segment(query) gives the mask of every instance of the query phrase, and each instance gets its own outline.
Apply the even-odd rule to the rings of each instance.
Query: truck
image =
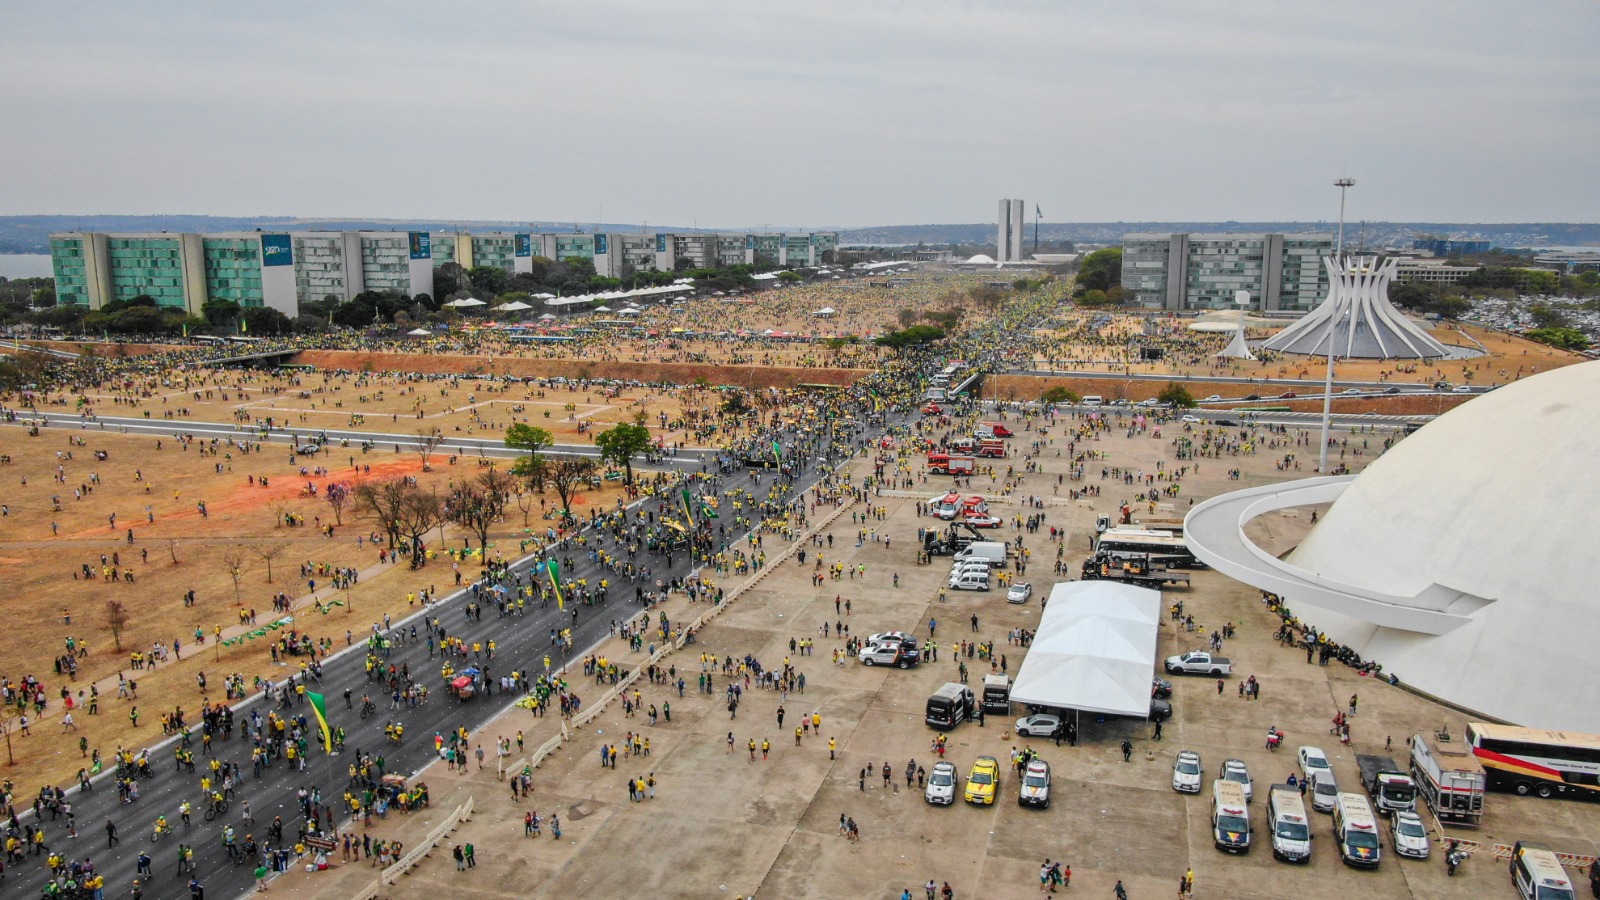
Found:
[[[1010,712],[1009,694],[1011,687],[1009,676],[1005,674],[989,674],[984,677],[983,685],[982,704],[983,711],[987,715],[1009,716]]]
[[[1231,674],[1231,659],[1214,655],[1207,651],[1192,651],[1181,655],[1169,657],[1164,662],[1165,671],[1170,674],[1193,674],[1217,677]]]
[[[998,438],[988,438],[980,440],[977,450],[977,456],[991,458],[1002,458],[1006,456],[1006,449],[1005,442]]]
[[[1457,821],[1471,825],[1479,825],[1482,819],[1486,787],[1486,773],[1474,754],[1471,746],[1464,742],[1441,739],[1433,741],[1421,734],[1412,736],[1410,769],[1417,790],[1424,797],[1439,819]]]
[[[928,529],[923,532],[924,551],[931,556],[950,556],[964,549],[972,543],[986,539],[971,525],[957,520],[942,532],[934,529]]]
[[[983,422],[977,426],[974,432],[975,436],[981,439],[990,438],[1004,438],[1014,436],[1014,432],[1002,423],[990,422]]]
[[[942,453],[928,453],[927,458],[927,467],[929,472],[933,474],[956,475],[973,475],[976,470],[976,462],[973,456],[961,456]]]
[[[1370,796],[1377,811],[1381,814],[1415,810],[1416,784],[1391,757],[1363,754],[1357,754],[1356,759],[1361,775],[1362,784]]]
[[[969,559],[979,559],[986,560],[994,566],[999,567],[1004,565],[1007,559],[1009,549],[1007,543],[995,541],[976,541],[971,543],[964,549],[953,555],[957,562]]]

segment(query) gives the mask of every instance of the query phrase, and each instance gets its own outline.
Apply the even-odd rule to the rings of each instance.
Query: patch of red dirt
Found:
[[[707,383],[752,387],[792,388],[801,384],[848,385],[870,373],[865,369],[745,366],[686,363],[640,363],[562,359],[546,359],[452,355],[377,353],[350,351],[315,350],[301,352],[292,359],[294,363],[329,369],[471,375],[533,377],[598,378],[690,384],[703,377]]]

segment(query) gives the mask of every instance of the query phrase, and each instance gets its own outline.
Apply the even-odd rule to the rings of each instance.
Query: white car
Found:
[[[1203,420],[1195,415],[1187,414],[1181,417],[1182,422],[1194,424],[1201,423]]]
[[[930,804],[945,805],[952,805],[955,799],[956,777],[956,767],[950,761],[940,761],[935,764],[930,774],[925,791],[925,801]]]
[[[1242,760],[1231,758],[1223,762],[1219,775],[1221,780],[1237,782],[1241,785],[1246,801],[1250,802],[1253,797],[1252,779],[1246,765]]]
[[[1051,772],[1049,764],[1041,759],[1034,759],[1027,764],[1019,790],[1019,806],[1035,806],[1047,809],[1050,804]]]
[[[1007,603],[1022,604],[1027,602],[1032,598],[1033,590],[1031,583],[1014,583],[1009,589],[1007,593]]]
[[[1204,398],[1204,402],[1219,402],[1223,399],[1220,395],[1214,394]]]
[[[1020,736],[1032,736],[1049,737],[1055,732],[1061,721],[1058,716],[1050,714],[1034,714],[1017,720],[1015,724],[1016,733]]]
[[[1319,748],[1312,746],[1300,746],[1297,751],[1302,773],[1307,779],[1320,776],[1328,779],[1332,774],[1331,765],[1325,753]]]
[[[1342,393],[1347,395],[1360,394],[1364,392],[1361,389],[1353,388],[1345,389]]]
[[[867,639],[867,644],[878,644],[889,640],[902,641],[915,640],[913,636],[905,632],[896,630],[883,632],[870,635]]]
[[[962,520],[967,523],[979,528],[996,528],[1000,527],[1004,524],[1004,520],[991,514],[985,513],[975,513],[964,515]]]
[[[1427,859],[1431,849],[1427,830],[1419,815],[1410,811],[1399,811],[1393,814],[1391,825],[1391,836],[1394,849],[1398,855],[1417,859]]]
[[[1473,393],[1473,387],[1466,385],[1461,385],[1452,389],[1452,393]]]
[[[1184,750],[1177,754],[1173,767],[1172,786],[1175,791],[1198,794],[1201,790],[1202,770],[1200,755],[1192,751]]]

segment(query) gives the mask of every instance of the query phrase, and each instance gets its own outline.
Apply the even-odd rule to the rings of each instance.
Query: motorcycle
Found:
[[[1465,861],[1471,854],[1466,850],[1452,843],[1451,847],[1445,855],[1445,859],[1447,867],[1447,875],[1454,876],[1459,865]]]
[[[1266,740],[1266,748],[1270,751],[1276,751],[1283,741],[1285,733],[1274,728],[1269,728]]]

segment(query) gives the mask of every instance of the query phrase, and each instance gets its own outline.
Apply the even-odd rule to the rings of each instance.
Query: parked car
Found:
[[[963,516],[963,521],[979,528],[999,528],[1004,524],[1004,520],[996,516],[986,513],[971,513]]]
[[[1052,714],[1034,714],[1017,720],[1015,726],[1016,733],[1020,736],[1030,736],[1049,737],[1053,734],[1060,723],[1060,717]]]
[[[1298,748],[1297,754],[1303,775],[1307,778],[1315,777],[1320,774],[1324,776],[1332,775],[1331,764],[1323,751],[1319,748],[1312,746],[1302,746]]]
[[[956,791],[956,768],[952,762],[941,760],[934,765],[925,788],[925,801],[931,804],[942,805],[950,805],[954,802]]]
[[[975,762],[968,775],[964,797],[967,802],[982,805],[993,805],[999,777],[999,765],[993,756],[980,756]]]
[[[1149,713],[1149,718],[1153,721],[1159,722],[1164,721],[1170,718],[1172,714],[1172,708],[1170,702],[1164,699],[1152,698]]]
[[[1015,604],[1020,604],[1028,602],[1031,598],[1033,594],[1033,589],[1031,583],[1025,583],[1019,582],[1014,584],[1008,589],[1007,596],[1007,602]]]
[[[1243,761],[1235,758],[1231,758],[1224,761],[1219,772],[1219,779],[1239,783],[1242,787],[1246,802],[1250,802],[1253,798],[1253,791],[1252,780],[1247,766]]]
[[[1201,790],[1202,770],[1200,755],[1192,751],[1184,750],[1177,754],[1173,766],[1172,787],[1176,792],[1199,794]]]
[[[1391,818],[1391,838],[1395,853],[1400,856],[1421,859],[1428,858],[1431,848],[1427,830],[1418,814],[1411,811],[1396,811]]]
[[[1050,802],[1051,772],[1049,764],[1041,759],[1034,759],[1026,766],[1019,791],[1019,805],[1048,808]]]
[[[1216,420],[1216,424],[1221,427],[1237,427],[1239,423],[1235,420],[1227,418],[1221,418]]]
[[[1152,681],[1152,697],[1156,699],[1165,699],[1171,696],[1173,688],[1172,682],[1166,679],[1155,677]]]

